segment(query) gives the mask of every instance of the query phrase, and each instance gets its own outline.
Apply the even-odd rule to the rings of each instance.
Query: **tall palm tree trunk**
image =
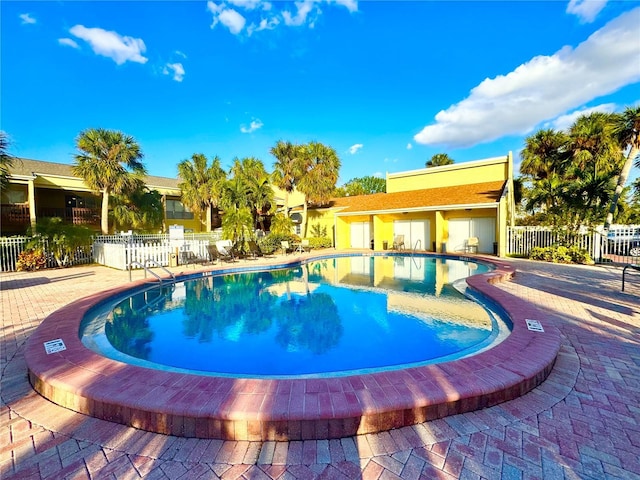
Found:
[[[303,215],[301,229],[301,238],[306,238],[307,222],[307,210],[308,210],[306,198],[303,204]]]
[[[103,235],[108,235],[109,233],[108,217],[109,207],[109,191],[105,189],[103,192],[102,204],[101,213],[101,229]]]
[[[212,209],[212,205],[209,203],[208,205],[207,203],[206,216],[206,223],[205,221],[206,227],[206,233],[211,232],[212,223],[211,220]]]
[[[633,161],[640,151],[640,149],[636,147],[632,147],[628,154],[623,167],[619,175],[615,191],[610,203],[604,226],[605,231],[608,230],[613,221],[613,216],[615,212],[619,198],[621,195],[628,178],[630,172],[633,164]]]

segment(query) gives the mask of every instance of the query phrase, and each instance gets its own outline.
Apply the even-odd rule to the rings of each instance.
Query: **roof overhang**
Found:
[[[336,212],[335,216],[353,216],[372,215],[391,214],[415,212],[442,211],[463,210],[477,209],[498,208],[500,202],[490,202],[492,203],[474,204],[442,205],[438,206],[430,206],[392,209],[376,210],[352,212]]]

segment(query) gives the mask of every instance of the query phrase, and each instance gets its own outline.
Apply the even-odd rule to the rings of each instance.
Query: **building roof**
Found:
[[[10,174],[23,176],[40,175],[47,175],[67,177],[78,178],[73,172],[72,165],[59,163],[34,160],[21,158],[14,158],[12,166],[9,169]],[[165,177],[151,176],[145,176],[145,184],[150,187],[178,188],[179,179]]]
[[[333,198],[325,208],[341,208],[339,214],[351,214],[369,212],[420,209],[435,209],[439,207],[443,209],[449,209],[453,206],[491,204],[499,202],[507,181],[498,181],[449,187],[444,187],[389,193],[382,193],[349,197]]]

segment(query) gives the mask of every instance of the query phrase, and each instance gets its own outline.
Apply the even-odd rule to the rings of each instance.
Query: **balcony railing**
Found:
[[[38,208],[36,213],[37,218],[48,218],[57,217],[62,218],[64,222],[79,225],[100,225],[100,211],[97,209],[74,207],[66,208]],[[19,205],[1,204],[1,221],[4,226],[27,226],[30,222],[29,208],[28,205]]]

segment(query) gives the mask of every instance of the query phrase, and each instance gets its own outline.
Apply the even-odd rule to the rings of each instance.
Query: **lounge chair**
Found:
[[[207,247],[209,254],[210,258],[220,259],[229,262],[235,261],[234,257],[230,253],[226,251],[220,251],[216,245],[210,245]]]
[[[465,251],[467,253],[477,253],[478,251],[479,241],[478,237],[471,237],[466,240]]]
[[[310,243],[309,239],[303,239],[300,244],[300,248],[301,252],[311,252],[312,248],[310,245]]]
[[[403,250],[405,247],[404,239],[404,235],[398,235],[394,237],[392,248],[392,249],[397,250]]]
[[[281,241],[281,246],[282,250],[285,255],[289,253],[293,252],[293,250],[290,245],[288,241]]]
[[[215,245],[221,257],[225,259],[230,257],[232,259],[231,261],[235,260],[235,256],[233,252],[233,243],[229,240],[221,240],[217,241]]]
[[[204,258],[198,256],[193,252],[189,250],[184,250],[180,252],[180,265],[193,265],[195,269],[196,264],[203,264],[208,262],[208,260]]]
[[[249,240],[247,243],[250,255],[251,255],[255,258],[260,257],[269,257],[269,255],[264,253],[260,247],[257,242]]]

